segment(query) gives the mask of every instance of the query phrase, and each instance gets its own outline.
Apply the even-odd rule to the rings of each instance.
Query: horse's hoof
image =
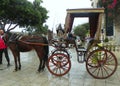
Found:
[[[15,68],[13,72],[17,72],[17,68],[16,70]]]
[[[21,68],[17,68],[20,70],[21,70]]]
[[[40,71],[43,72],[45,70],[43,69]]]
[[[41,71],[42,70],[38,70],[36,71],[40,73]]]
[[[39,74],[41,72],[37,71],[35,72]]]
[[[43,69],[38,69],[38,72],[43,72],[45,70]]]
[[[13,72],[18,72],[15,70],[13,70]]]
[[[44,69],[43,69],[37,71],[40,73],[44,71]]]
[[[7,63],[7,67],[10,67],[12,65],[8,64]]]

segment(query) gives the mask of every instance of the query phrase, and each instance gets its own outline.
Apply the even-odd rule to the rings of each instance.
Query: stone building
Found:
[[[106,29],[105,31],[109,34],[109,33],[113,32],[112,35],[108,36],[110,35],[106,36],[113,39],[111,40],[114,40],[114,43],[118,45],[120,45],[120,23],[119,19],[120,21],[120,16],[118,16],[120,15],[116,16],[113,22],[112,29],[112,31],[108,31],[108,33]],[[91,4],[93,8],[99,8],[100,7],[98,3],[98,0],[91,0]],[[109,29],[109,28],[108,27],[108,29]]]

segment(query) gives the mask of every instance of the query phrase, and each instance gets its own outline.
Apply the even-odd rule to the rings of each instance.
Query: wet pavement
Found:
[[[21,71],[13,72],[14,68],[14,62],[13,57],[11,53],[11,51],[9,51],[10,58],[11,62],[11,65],[8,69],[7,67],[7,63],[5,58],[3,58],[3,63],[4,64],[0,65],[0,86],[120,86],[120,67],[118,66],[117,70],[114,75],[113,74],[110,78],[104,79],[96,79],[89,75],[86,69],[85,64],[86,63],[79,63],[77,62],[76,53],[74,49],[70,49],[69,52],[70,52],[72,56],[71,60],[72,66],[70,72],[64,76],[60,77],[57,77],[53,75],[51,75],[47,69],[47,67],[44,72],[38,73],[37,70],[39,63],[39,61],[35,52],[33,51],[28,52],[24,53],[21,53],[21,61],[22,67]],[[49,48],[52,49],[52,47]]]

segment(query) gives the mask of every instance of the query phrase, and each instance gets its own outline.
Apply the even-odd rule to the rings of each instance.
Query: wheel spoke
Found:
[[[86,67],[89,74],[95,78],[100,79],[104,79],[110,77],[113,73],[114,75],[115,70],[116,72],[117,64],[117,60],[114,54],[111,52],[107,50],[101,50],[97,49],[99,50],[95,50],[91,52],[88,56],[87,60],[86,61]]]
[[[109,73],[106,69],[104,65],[103,70],[105,70],[104,73],[107,73],[105,74],[109,75]]]
[[[104,68],[105,68],[109,70],[113,71],[113,69],[105,65]]]
[[[59,73],[62,74],[61,69],[60,67],[59,69]]]
[[[71,63],[69,59],[68,54],[67,56],[65,52],[65,55],[62,51],[62,53],[55,53],[53,54],[49,57],[47,67],[51,74],[58,76],[60,76],[64,75],[69,72],[69,71],[71,67]]]

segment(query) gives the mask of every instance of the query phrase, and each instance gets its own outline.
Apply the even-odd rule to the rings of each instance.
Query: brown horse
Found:
[[[43,71],[45,67],[45,63],[47,62],[49,50],[48,41],[46,38],[47,37],[39,36],[23,36],[16,34],[12,34],[14,35],[11,35],[8,41],[8,45],[12,52],[14,57],[15,67],[15,71],[20,70],[21,68],[20,53],[21,52],[27,52],[33,49],[35,50],[38,56],[40,62],[38,70],[38,72]]]

